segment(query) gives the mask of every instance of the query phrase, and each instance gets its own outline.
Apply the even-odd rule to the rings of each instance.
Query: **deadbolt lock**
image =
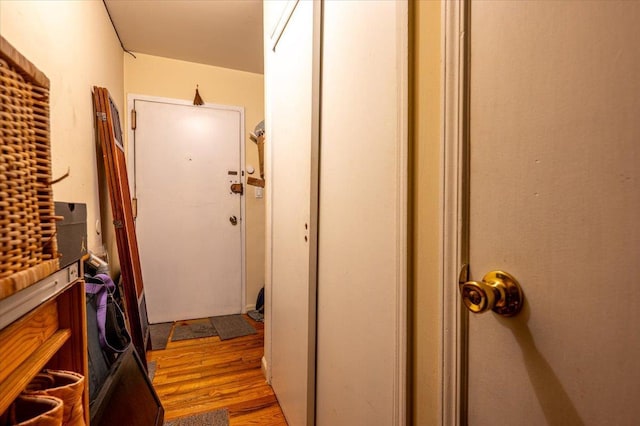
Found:
[[[231,183],[230,189],[231,193],[233,193],[243,195],[243,184],[241,183],[233,183],[232,185]]]
[[[463,302],[468,309],[474,313],[482,313],[492,309],[495,313],[508,317],[516,315],[521,310],[524,300],[524,296],[521,288],[516,278],[504,271],[492,271],[486,274],[481,281],[469,281],[469,265],[463,265],[459,278],[459,287]]]

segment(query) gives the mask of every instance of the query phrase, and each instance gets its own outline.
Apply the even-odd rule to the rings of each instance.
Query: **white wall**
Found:
[[[102,251],[103,237],[99,234],[100,200],[97,163],[103,160],[96,157],[97,140],[94,130],[94,113],[92,99],[92,87],[96,85],[108,88],[121,112],[123,103],[123,59],[120,45],[101,1],[0,1],[0,34],[29,60],[48,76],[51,82],[50,95],[50,116],[53,178],[59,177],[70,170],[70,176],[53,187],[55,201],[83,202],[87,204],[88,248],[98,252]]]

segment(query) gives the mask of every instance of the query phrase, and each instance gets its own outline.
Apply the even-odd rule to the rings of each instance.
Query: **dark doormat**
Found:
[[[166,322],[162,323],[152,324],[149,326],[151,338],[151,346],[152,350],[159,350],[166,349],[167,344],[169,335],[174,322]]]
[[[171,341],[177,341],[200,338],[210,337],[218,335],[216,330],[210,321],[205,320],[200,322],[177,323],[174,329]]]
[[[236,315],[229,315],[213,317],[210,318],[211,322],[215,328],[217,330],[221,340],[224,340],[258,333],[257,332],[254,327],[249,324],[240,313]]]
[[[213,411],[201,414],[184,417],[167,421],[165,421],[164,426],[229,426],[229,420],[228,411],[225,409],[219,409]]]

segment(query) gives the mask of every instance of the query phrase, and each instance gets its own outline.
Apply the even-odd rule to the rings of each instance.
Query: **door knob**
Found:
[[[236,216],[234,215],[229,218],[230,223],[235,226],[236,224],[237,226],[238,221]]]
[[[481,281],[469,281],[469,265],[463,265],[459,278],[459,288],[465,305],[472,313],[482,313],[492,309],[495,313],[508,317],[516,315],[521,310],[524,299],[524,295],[517,279],[507,272],[501,271],[492,271],[486,274]]]

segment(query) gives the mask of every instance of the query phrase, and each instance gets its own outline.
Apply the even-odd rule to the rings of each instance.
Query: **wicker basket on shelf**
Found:
[[[56,271],[59,267],[51,177],[50,133],[49,124],[49,79],[13,48],[4,38],[0,37],[0,300],[32,284]]]

